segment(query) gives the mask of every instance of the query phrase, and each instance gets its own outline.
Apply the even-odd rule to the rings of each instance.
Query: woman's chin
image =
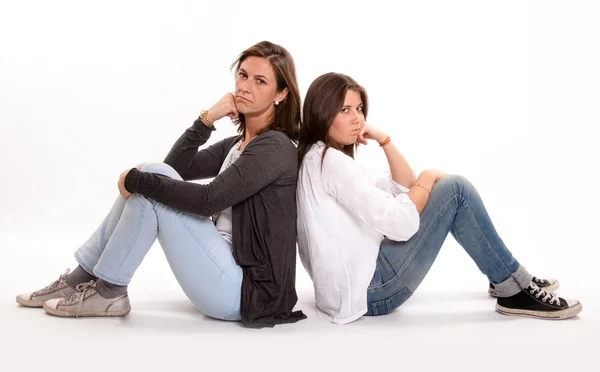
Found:
[[[347,141],[348,143],[345,145],[352,145],[356,143],[358,139],[358,135],[353,135],[349,137]]]

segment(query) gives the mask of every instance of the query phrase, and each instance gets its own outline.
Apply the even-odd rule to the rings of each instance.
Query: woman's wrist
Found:
[[[380,138],[376,139],[376,140],[379,144],[382,147],[386,146],[391,141],[391,137],[388,135],[384,133]]]
[[[207,126],[211,128],[214,126],[214,120],[212,120],[209,116],[209,112],[206,110],[202,110],[199,116],[199,119]]]
[[[213,115],[214,111],[214,109],[210,108],[212,109],[208,109],[207,112],[206,116],[209,121],[214,125],[215,121],[216,121],[221,118],[218,118]]]

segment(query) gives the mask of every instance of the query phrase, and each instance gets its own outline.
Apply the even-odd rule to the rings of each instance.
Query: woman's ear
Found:
[[[287,95],[289,91],[287,87],[282,90],[282,91],[278,93],[275,99],[276,102],[281,102]]]

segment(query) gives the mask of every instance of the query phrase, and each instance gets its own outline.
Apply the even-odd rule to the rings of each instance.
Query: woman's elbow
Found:
[[[417,213],[417,217],[412,219],[410,223],[409,224],[409,228],[407,231],[406,239],[404,240],[408,240],[410,239],[419,231],[420,225],[420,219]]]
[[[398,226],[398,230],[393,232],[394,233],[390,235],[386,235],[388,239],[395,241],[407,241],[413,237],[418,231],[420,227],[420,219],[417,213],[416,219],[414,216],[411,218],[404,221]]]

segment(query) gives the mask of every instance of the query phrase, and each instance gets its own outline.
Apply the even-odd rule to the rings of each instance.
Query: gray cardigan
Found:
[[[256,137],[248,144],[238,159],[222,173],[218,174],[228,152],[241,137],[237,136],[226,138],[198,152],[198,147],[205,144],[213,131],[197,119],[175,143],[164,161],[175,169],[184,181],[174,180],[161,175],[142,172],[134,168],[128,174],[125,180],[125,186],[128,191],[138,193],[177,210],[183,211],[207,217],[232,206],[232,234],[234,258],[243,271],[241,302],[241,315],[244,325],[255,328],[271,327],[277,324],[295,322],[307,317],[300,311],[292,311],[297,301],[295,286],[296,254],[296,205],[297,155],[296,148],[284,133],[271,130]],[[213,182],[205,185],[185,181],[213,178]]]

